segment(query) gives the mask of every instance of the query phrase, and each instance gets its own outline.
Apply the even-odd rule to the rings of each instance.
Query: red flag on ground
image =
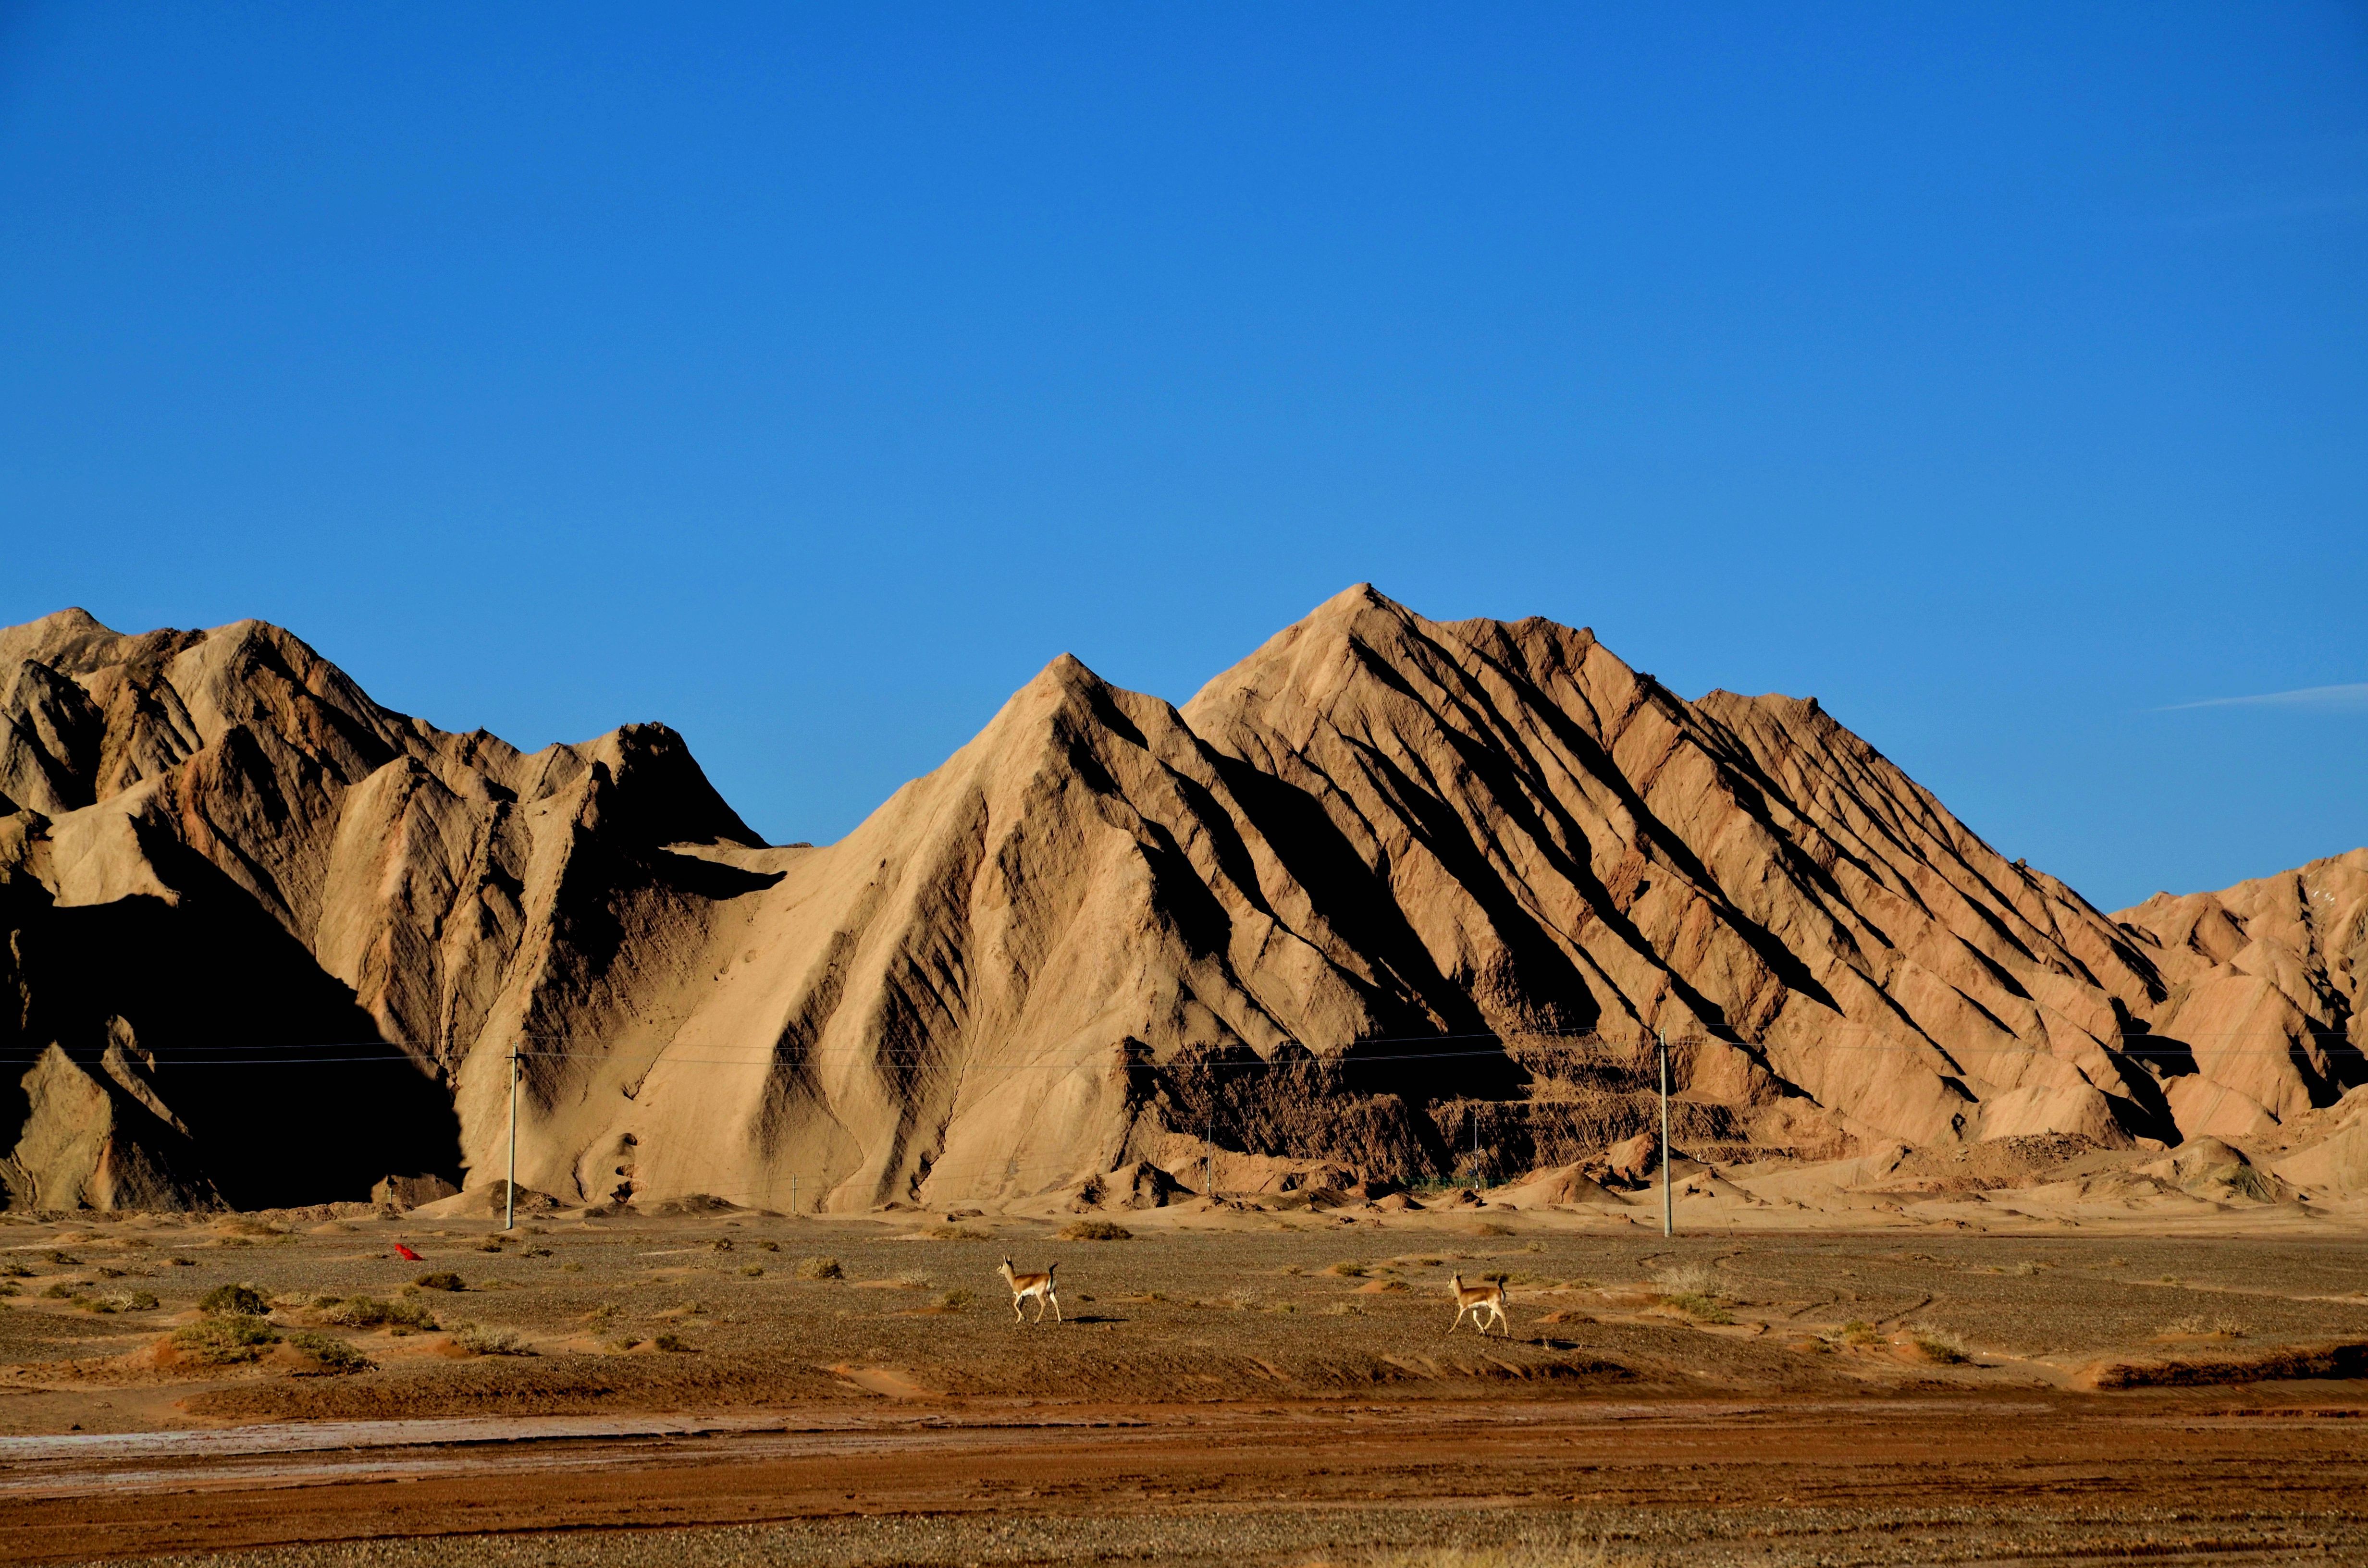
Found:
[[[394,1246],[394,1252],[400,1259],[410,1261],[420,1261],[420,1256],[403,1244],[397,1243]]]

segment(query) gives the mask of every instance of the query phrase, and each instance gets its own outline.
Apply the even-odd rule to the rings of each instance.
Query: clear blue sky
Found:
[[[1541,613],[1582,625],[1676,688],[1814,693],[1993,839],[2114,907],[2157,889],[2214,886],[2368,843],[2368,11],[2352,5],[1387,6],[0,6],[0,620],[78,603],[125,631],[261,617],[293,627],[392,706],[535,745],[650,718],[676,724],[755,826],[775,838],[830,839],[958,744],[1057,652],[1175,700],[1342,585],[1367,579],[1432,617]],[[2180,708],[2323,687],[2317,698]]]

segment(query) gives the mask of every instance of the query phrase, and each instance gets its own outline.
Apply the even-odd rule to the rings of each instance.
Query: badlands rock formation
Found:
[[[2310,1018],[2353,1028],[2346,946],[2309,945],[2253,903],[2192,920],[2108,919],[2055,880],[2003,858],[1813,701],[1714,692],[1689,704],[1576,631],[1543,621],[1432,623],[1361,586],[1331,600],[1177,709],[1055,660],[973,740],[832,846],[764,846],[717,797],[675,735],[653,725],[530,755],[383,710],[293,636],[261,624],[123,638],[71,611],[0,634],[1,1040],[21,1081],[5,1178],[17,1205],[254,1203],[359,1197],[387,1176],[499,1176],[514,1053],[521,1081],[520,1183],[572,1202],[709,1194],[775,1207],[1013,1198],[1079,1187],[1161,1194],[1217,1150],[1219,1183],[1296,1161],[1402,1180],[1458,1163],[1554,1164],[1643,1131],[1647,1034],[1673,1040],[1683,1137],[1805,1153],[2063,1131],[2111,1144],[2225,1127],[2232,1094],[2272,1119],[2328,1103],[2362,1076],[2350,1043],[2253,1056],[2169,1043],[2245,983],[2264,980]]]
[[[2141,1043],[2162,1066],[2180,1127],[2192,1134],[2257,1135],[2338,1097],[2343,1087],[2362,1082],[2359,1057],[2368,1040],[2362,992],[2368,971],[2368,849],[2362,849],[2214,892],[2157,896],[2113,917],[2138,941],[2168,990],[2144,1017],[2154,1040]]]

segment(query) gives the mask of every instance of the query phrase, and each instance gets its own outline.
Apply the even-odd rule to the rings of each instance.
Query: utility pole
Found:
[[[1665,1032],[1656,1028],[1656,1035],[1659,1053],[1661,1116],[1662,1191],[1664,1202],[1664,1237],[1674,1235],[1673,1201],[1670,1182],[1669,1112],[1669,1063]]]
[[[518,1085],[520,1074],[520,1065],[518,1042],[514,1040],[510,1059],[509,1133],[508,1166],[505,1195],[506,1208],[504,1231],[514,1229],[515,1219],[516,1168]]]
[[[1213,1153],[1212,1131],[1213,1117],[1212,1112],[1204,1118],[1204,1187],[1207,1199],[1213,1203],[1216,1196],[1213,1179]]]
[[[1479,1119],[1477,1113],[1477,1100],[1469,1104],[1468,1112],[1472,1133],[1472,1155],[1474,1178],[1481,1191],[1485,1193],[1486,1187],[1484,1169],[1481,1165],[1479,1153]]]
[[[798,1214],[798,1187],[799,1178],[797,1173],[792,1173],[791,1179],[791,1196],[790,1207],[790,1212],[793,1215]]]

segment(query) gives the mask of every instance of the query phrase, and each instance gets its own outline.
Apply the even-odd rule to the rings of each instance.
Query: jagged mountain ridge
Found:
[[[1362,586],[1332,599],[1178,708],[1111,687],[1065,655],[1016,694],[981,734],[831,846],[766,847],[738,822],[670,732],[650,725],[532,755],[388,712],[291,635],[260,624],[123,639],[73,611],[0,634],[0,891],[12,926],[18,1055],[39,1054],[8,1180],[14,1202],[236,1200],[407,1169],[502,1170],[510,1051],[525,1053],[520,1181],[577,1201],[709,1191],[767,1203],[987,1197],[1045,1189],[1142,1161],[1180,1169],[1210,1136],[1225,1148],[1408,1176],[1446,1165],[1440,1106],[1461,1097],[1518,1102],[1539,1055],[1577,1031],[1677,1035],[1685,1093],[1760,1142],[1807,1148],[2076,1130],[2105,1142],[2179,1134],[2180,1077],[2204,1079],[2206,1062],[2130,1058],[2120,1042],[2174,997],[2146,933],[2115,925],[2054,880],[2005,860],[1815,702],[1715,692],[1688,704],[1576,631],[1545,621],[1431,623]],[[312,1012],[268,1020],[285,1046],[356,1021],[416,1062],[348,1070],[414,1080],[413,1132],[338,1160],[224,1163],[225,1080],[298,1116],[321,1069],[179,1068],[174,1057],[223,1043],[215,1020],[72,970],[40,934],[93,910],[135,915],[188,946],[228,911],[273,937],[275,992],[318,992]],[[2248,1087],[2320,1102],[2351,1069],[2335,1058],[2325,1074]],[[241,962],[193,948],[184,969],[235,992]]]

